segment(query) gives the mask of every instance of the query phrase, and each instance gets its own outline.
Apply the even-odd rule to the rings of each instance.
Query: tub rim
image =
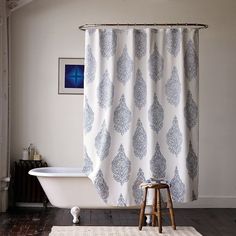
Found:
[[[32,169],[27,173],[29,174],[38,177],[88,177],[82,170],[82,168],[78,167],[39,167],[41,168],[36,168]]]

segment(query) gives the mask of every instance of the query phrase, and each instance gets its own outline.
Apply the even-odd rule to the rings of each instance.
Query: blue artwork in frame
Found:
[[[83,88],[84,82],[84,65],[76,65],[66,64],[65,67],[65,88]]]
[[[59,58],[58,65],[59,63],[59,81],[58,86],[59,84],[58,93],[61,94],[83,94],[84,82],[84,59],[80,58]]]

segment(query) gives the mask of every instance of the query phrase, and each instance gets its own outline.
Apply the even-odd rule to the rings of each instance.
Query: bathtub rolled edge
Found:
[[[41,168],[36,168],[32,169],[27,173],[30,175],[38,177],[88,177],[82,170],[82,168],[66,167],[39,167]]]

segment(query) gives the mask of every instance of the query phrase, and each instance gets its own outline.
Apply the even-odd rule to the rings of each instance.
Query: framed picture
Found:
[[[82,58],[59,58],[58,61],[58,74],[59,72],[58,79],[58,93],[61,94],[83,94],[84,82],[84,59]]]

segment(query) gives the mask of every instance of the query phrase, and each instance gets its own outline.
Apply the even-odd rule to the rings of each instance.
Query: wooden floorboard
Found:
[[[9,210],[7,213],[0,213],[0,236],[19,236],[40,235],[44,236],[49,234],[52,226],[68,226],[73,225],[72,221],[72,217],[69,209],[47,208],[49,209],[37,208],[17,208]],[[204,236],[236,236],[236,209],[175,209],[176,222],[177,226],[192,226]],[[80,215],[80,225],[89,226],[137,226],[138,222],[139,210],[135,209],[128,209],[124,210],[118,209],[82,209]],[[163,225],[169,225],[169,219],[166,214],[163,218]]]

